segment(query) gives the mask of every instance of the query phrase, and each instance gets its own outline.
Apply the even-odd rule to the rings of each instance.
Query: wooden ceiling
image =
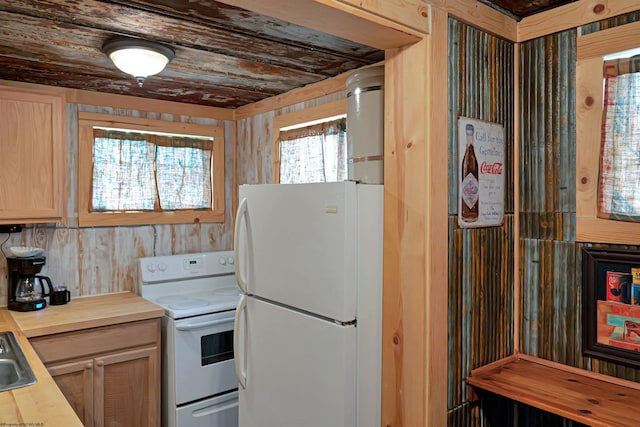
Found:
[[[384,60],[383,51],[213,1],[203,0],[0,0],[0,79],[19,81],[122,94],[228,108],[233,108],[258,101],[344,72]],[[175,51],[175,57],[162,73],[148,78],[141,87],[129,76],[116,69],[101,49],[104,42],[115,35],[134,37],[166,44]]]
[[[0,0],[0,79],[26,82],[228,108],[236,108],[385,59],[384,51],[210,0]],[[161,74],[147,78],[141,88],[132,77],[116,69],[101,49],[104,42],[114,36],[125,36],[163,43],[175,50],[175,57]],[[491,0],[491,6],[518,18],[567,2],[567,0]]]
[[[479,0],[482,2],[489,5],[518,20],[536,13],[576,1],[577,0],[496,0]]]

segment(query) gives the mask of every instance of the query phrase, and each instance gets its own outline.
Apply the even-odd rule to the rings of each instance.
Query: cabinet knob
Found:
[[[93,364],[91,363],[87,363],[85,367],[85,369],[90,370],[93,368]]]
[[[104,365],[104,361],[100,360],[98,360],[96,364],[97,364],[98,367],[103,367]]]

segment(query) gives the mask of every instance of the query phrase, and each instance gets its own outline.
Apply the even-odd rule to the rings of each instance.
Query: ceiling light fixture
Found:
[[[160,73],[165,67],[174,57],[174,51],[169,47],[153,42],[130,38],[119,37],[105,41],[102,48],[103,52],[110,58],[116,67],[122,71],[131,75],[135,78],[139,86],[142,86],[146,77]]]

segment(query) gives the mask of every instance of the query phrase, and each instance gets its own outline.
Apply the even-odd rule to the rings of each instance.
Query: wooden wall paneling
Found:
[[[238,133],[237,156],[237,185],[247,184],[272,183],[271,158],[271,145],[272,125],[273,117],[275,112],[261,114],[237,121]]]
[[[233,191],[233,158],[225,155],[225,224],[196,224],[123,227],[77,228],[77,204],[75,196],[78,182],[77,167],[77,116],[80,111],[139,118],[158,119],[208,125],[225,125],[225,152],[233,153],[234,126],[232,121],[209,116],[190,116],[177,110],[163,111],[164,102],[150,102],[146,100],[140,104],[152,111],[145,111],[126,108],[127,100],[132,107],[139,104],[127,97],[116,96],[110,106],[67,103],[67,161],[68,167],[67,186],[69,197],[67,215],[69,219],[67,227],[54,224],[26,227],[21,234],[12,234],[5,247],[24,245],[44,247],[47,263],[42,273],[50,276],[54,284],[66,284],[73,296],[135,290],[137,275],[136,261],[140,256],[167,255],[182,252],[195,252],[231,249],[232,211]],[[6,305],[6,263],[3,258],[0,262],[0,305]],[[187,108],[183,112],[201,112],[205,110]],[[100,95],[83,99],[103,100]],[[0,239],[7,238],[2,234]]]
[[[78,223],[77,214],[77,174],[72,171],[77,171],[78,159],[78,117],[77,104],[66,102],[66,163],[67,167],[66,182],[66,192],[67,196],[66,207],[66,225],[70,227],[77,227]]]
[[[79,239],[78,246],[79,268],[80,295],[90,295],[108,293],[112,284],[111,270],[113,266],[113,250],[114,232],[115,228],[111,227],[106,227],[102,228],[80,228],[78,235]]]
[[[427,116],[425,103],[418,100],[404,111],[403,98],[394,94],[402,94],[413,80],[408,74],[410,70],[426,77],[427,48],[425,40],[415,45],[386,51],[385,64],[385,116],[384,213],[385,223],[383,312],[382,359],[382,426],[426,425],[426,389],[423,366],[426,360],[425,347],[425,270],[416,268],[425,258],[424,235],[426,185],[425,168],[426,159],[425,150],[426,129],[420,125]],[[422,85],[413,85],[413,91],[424,90]],[[409,120],[414,124],[413,133],[409,132]],[[392,283],[396,286],[386,286]]]
[[[537,38],[583,25],[635,11],[639,6],[637,2],[625,0],[580,0],[574,2],[523,18],[518,25],[518,41],[522,42]]]
[[[50,277],[54,286],[65,285],[69,290],[73,296],[79,295],[79,277],[77,244],[78,232],[77,228],[40,226],[29,230],[32,235],[32,241],[28,245],[46,248],[45,255],[47,258],[42,274]]]

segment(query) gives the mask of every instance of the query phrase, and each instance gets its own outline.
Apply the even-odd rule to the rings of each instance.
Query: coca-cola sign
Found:
[[[459,117],[458,125],[458,223],[461,228],[496,226],[502,225],[504,221],[504,195],[505,142],[504,129],[502,125],[465,117]]]
[[[482,162],[480,169],[480,173],[482,174],[501,175],[502,173],[503,167],[503,163],[499,162],[490,163],[484,162]]]

